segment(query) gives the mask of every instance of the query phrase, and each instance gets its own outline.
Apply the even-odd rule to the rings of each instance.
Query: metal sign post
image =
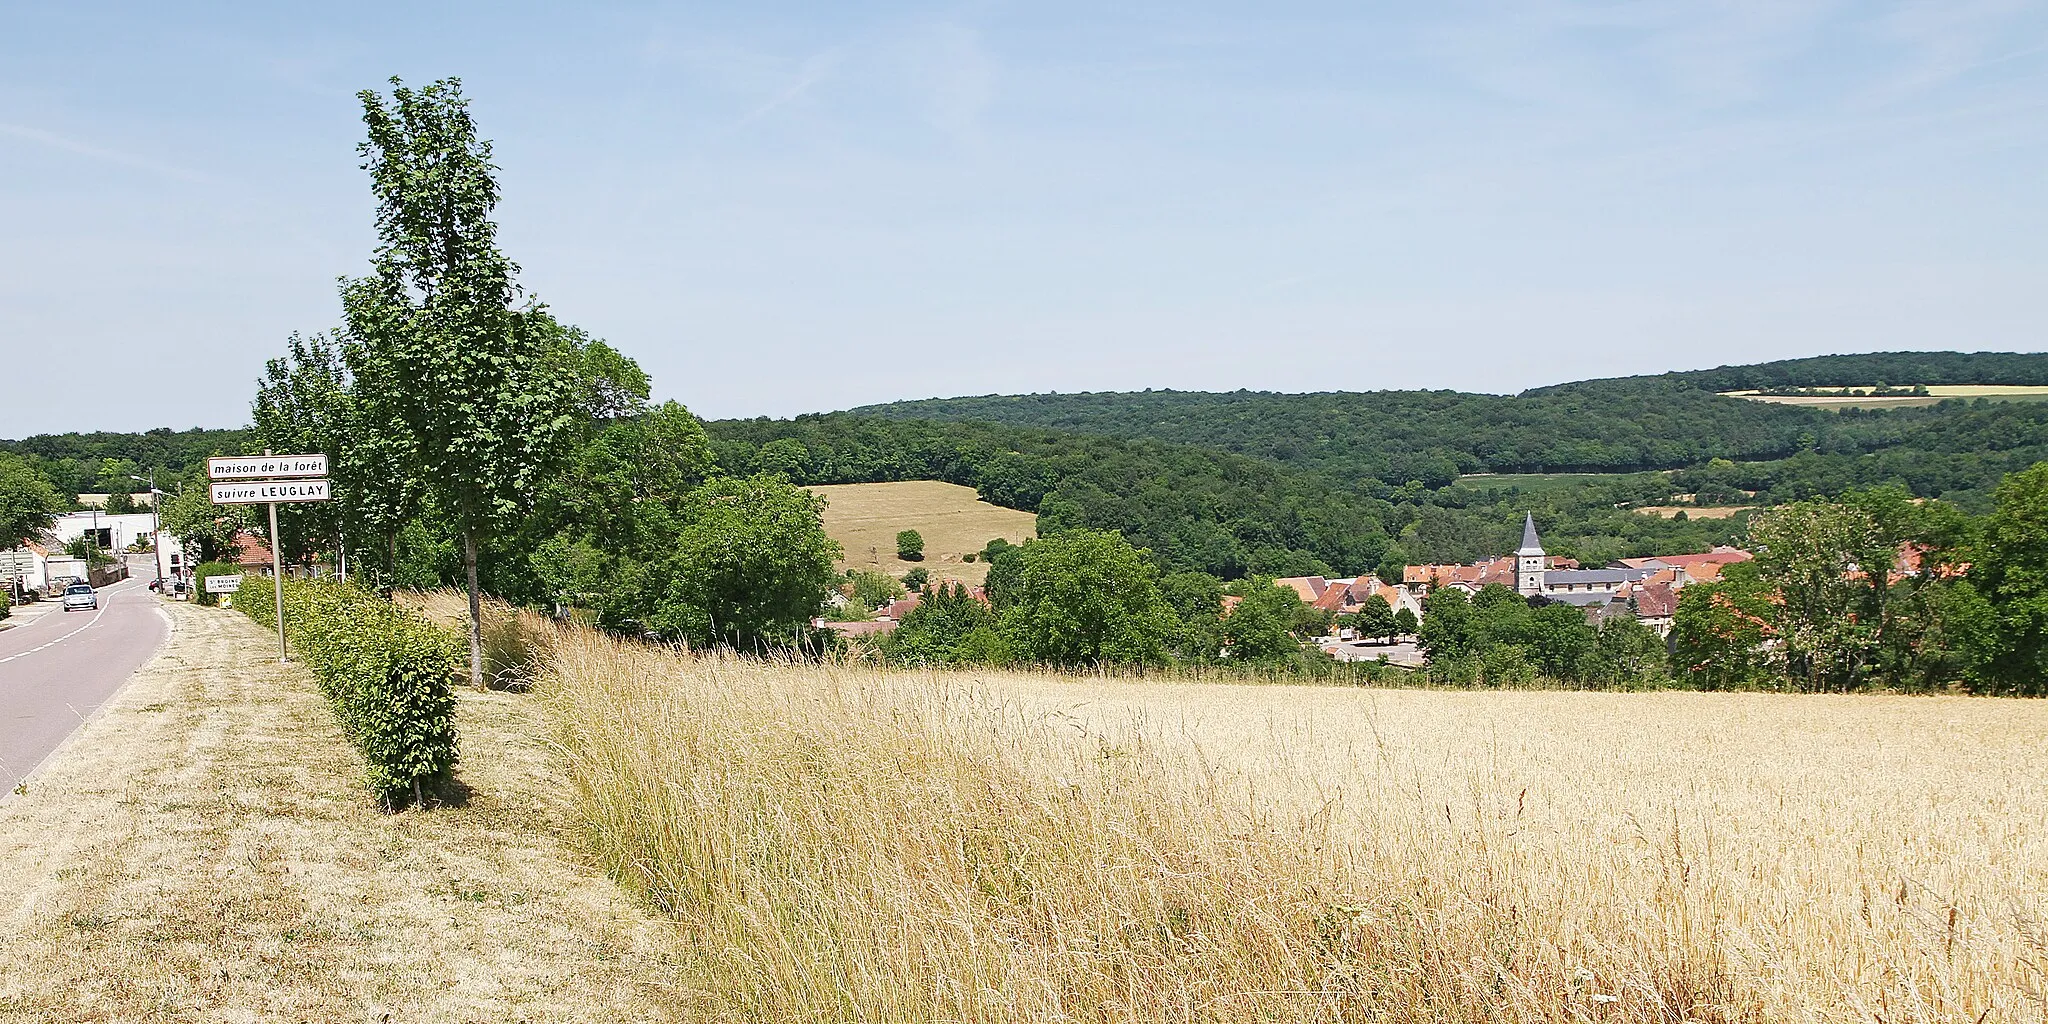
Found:
[[[208,467],[212,501],[216,504],[267,504],[273,567],[274,606],[281,662],[289,662],[282,585],[281,546],[277,515],[278,503],[325,501],[331,498],[328,480],[319,478],[327,474],[328,462],[325,454],[277,455],[267,451],[260,456],[209,458]]]

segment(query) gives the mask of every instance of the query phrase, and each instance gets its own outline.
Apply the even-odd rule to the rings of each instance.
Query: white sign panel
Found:
[[[244,483],[215,483],[211,485],[212,501],[216,504],[259,504],[271,502],[311,502],[331,500],[329,481],[322,479],[311,480],[259,481]]]
[[[204,578],[204,585],[206,593],[231,593],[238,592],[243,577],[237,576],[209,576]]]
[[[325,454],[303,454],[296,455],[217,457],[208,459],[208,475],[210,480],[232,480],[274,478],[321,477],[328,474],[328,460]]]
[[[31,552],[24,550],[13,550],[11,551],[0,551],[0,576],[19,576],[33,574],[35,567],[35,556]]]

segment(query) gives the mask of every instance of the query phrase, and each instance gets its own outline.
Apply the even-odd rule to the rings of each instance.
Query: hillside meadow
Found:
[[[683,929],[682,974],[700,989],[705,1019],[933,1021],[1373,1020],[1378,1021],[2036,1021],[2048,1010],[2048,793],[2038,777],[2048,749],[2048,703],[1958,698],[1808,697],[1759,694],[1410,691],[1184,684],[994,672],[935,674],[682,656],[579,633],[562,639],[542,694],[552,713],[584,845],[608,872]]]
[[[839,569],[856,568],[899,575],[922,564],[933,577],[978,584],[987,577],[987,563],[965,561],[962,555],[981,551],[990,540],[1000,537],[1016,544],[1036,535],[1036,515],[983,502],[972,487],[927,480],[859,484],[821,485],[806,488],[827,499],[824,529],[844,549]],[[905,529],[918,530],[925,542],[925,560],[911,563],[896,557],[896,534]]]

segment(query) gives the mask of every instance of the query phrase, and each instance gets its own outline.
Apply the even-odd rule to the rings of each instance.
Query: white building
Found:
[[[156,526],[156,517],[150,512],[115,514],[87,510],[58,516],[49,533],[52,549],[60,549],[79,538],[90,536],[97,547],[110,553],[122,552],[139,541],[150,541]],[[161,578],[177,575],[186,568],[182,542],[166,530],[154,545],[156,556],[156,575]]]

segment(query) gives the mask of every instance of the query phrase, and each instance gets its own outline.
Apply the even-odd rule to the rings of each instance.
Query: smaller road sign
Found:
[[[327,501],[331,499],[329,481],[322,479],[281,481],[257,481],[245,483],[215,483],[211,485],[212,501],[216,504],[249,504]]]
[[[238,592],[243,577],[236,575],[232,576],[210,576],[204,577],[204,588],[207,593],[231,593]]]
[[[208,475],[210,480],[237,480],[273,478],[324,477],[328,472],[328,458],[324,453],[295,455],[216,457],[208,459]]]

